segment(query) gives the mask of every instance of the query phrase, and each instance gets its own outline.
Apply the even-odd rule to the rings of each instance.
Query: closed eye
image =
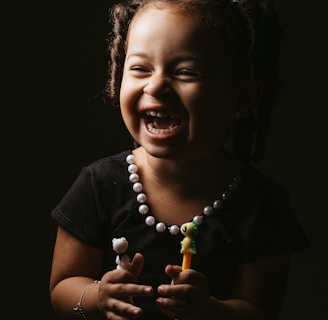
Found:
[[[141,66],[132,66],[134,67],[130,67],[129,70],[139,72],[147,72],[149,71],[145,68]]]
[[[130,66],[128,70],[131,75],[132,76],[137,78],[141,78],[148,77],[150,73],[149,69],[146,68],[142,66],[137,65],[135,66]]]
[[[175,72],[175,76],[183,80],[194,80],[202,78],[202,76],[201,72],[196,71],[187,69],[182,69]]]

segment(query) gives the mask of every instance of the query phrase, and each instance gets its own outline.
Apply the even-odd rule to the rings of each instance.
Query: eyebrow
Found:
[[[200,62],[203,60],[200,55],[181,54],[174,57],[172,59],[173,62],[186,61],[193,61]],[[137,52],[132,52],[128,55],[126,56],[126,60],[128,60],[131,58],[135,57],[148,59],[149,57],[150,56],[146,53],[142,52],[135,51]]]
[[[128,55],[126,55],[126,58],[127,60],[133,57],[147,58],[149,57],[146,53],[140,52],[133,52]]]

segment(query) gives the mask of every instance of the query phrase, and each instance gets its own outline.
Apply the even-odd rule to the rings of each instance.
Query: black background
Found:
[[[78,174],[82,166],[101,157],[121,150],[130,145],[130,138],[122,124],[118,109],[106,107],[98,96],[105,82],[107,65],[106,41],[109,0],[69,1],[19,1],[1,4],[1,73],[3,80],[1,100],[1,161],[3,194],[2,207],[1,258],[3,283],[1,290],[3,294],[2,303],[12,319],[20,319],[31,315],[50,320],[55,319],[49,304],[48,284],[55,230],[55,226],[50,217],[50,212],[67,190]],[[324,45],[325,10],[318,8],[315,1],[308,2],[294,1],[280,5],[281,18],[286,31],[282,54],[282,73],[285,83],[285,88],[279,97],[279,105],[274,112],[269,137],[269,148],[264,162],[260,167],[283,185],[290,193],[293,207],[312,244],[311,248],[294,256],[285,305],[280,320],[299,319],[326,320],[328,315],[327,250],[327,170],[326,142],[327,112],[327,73],[326,64],[327,50]]]

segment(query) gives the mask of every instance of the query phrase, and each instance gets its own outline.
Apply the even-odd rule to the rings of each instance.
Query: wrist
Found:
[[[219,318],[222,320],[240,320],[245,319],[260,320],[264,318],[258,307],[251,303],[241,299],[236,298],[234,299],[221,300],[213,297],[210,297],[208,314],[206,320],[214,320]]]
[[[84,288],[81,293],[79,300],[77,303],[77,304],[73,309],[73,310],[80,318],[84,320],[88,320],[86,313],[86,308],[83,307],[83,300],[86,293],[91,287],[95,285],[100,283],[100,281],[99,280],[95,280]]]

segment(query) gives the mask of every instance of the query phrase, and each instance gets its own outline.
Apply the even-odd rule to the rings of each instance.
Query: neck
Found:
[[[237,173],[238,169],[227,153],[223,151],[217,154],[202,155],[198,155],[190,157],[183,157],[183,159],[177,157],[168,159],[166,158],[157,158],[149,155],[142,147],[134,150],[138,167],[142,176],[142,180],[152,181],[164,187],[179,193],[189,193],[196,190],[198,192],[203,188],[205,192],[206,187],[217,189],[220,182],[224,183]]]

